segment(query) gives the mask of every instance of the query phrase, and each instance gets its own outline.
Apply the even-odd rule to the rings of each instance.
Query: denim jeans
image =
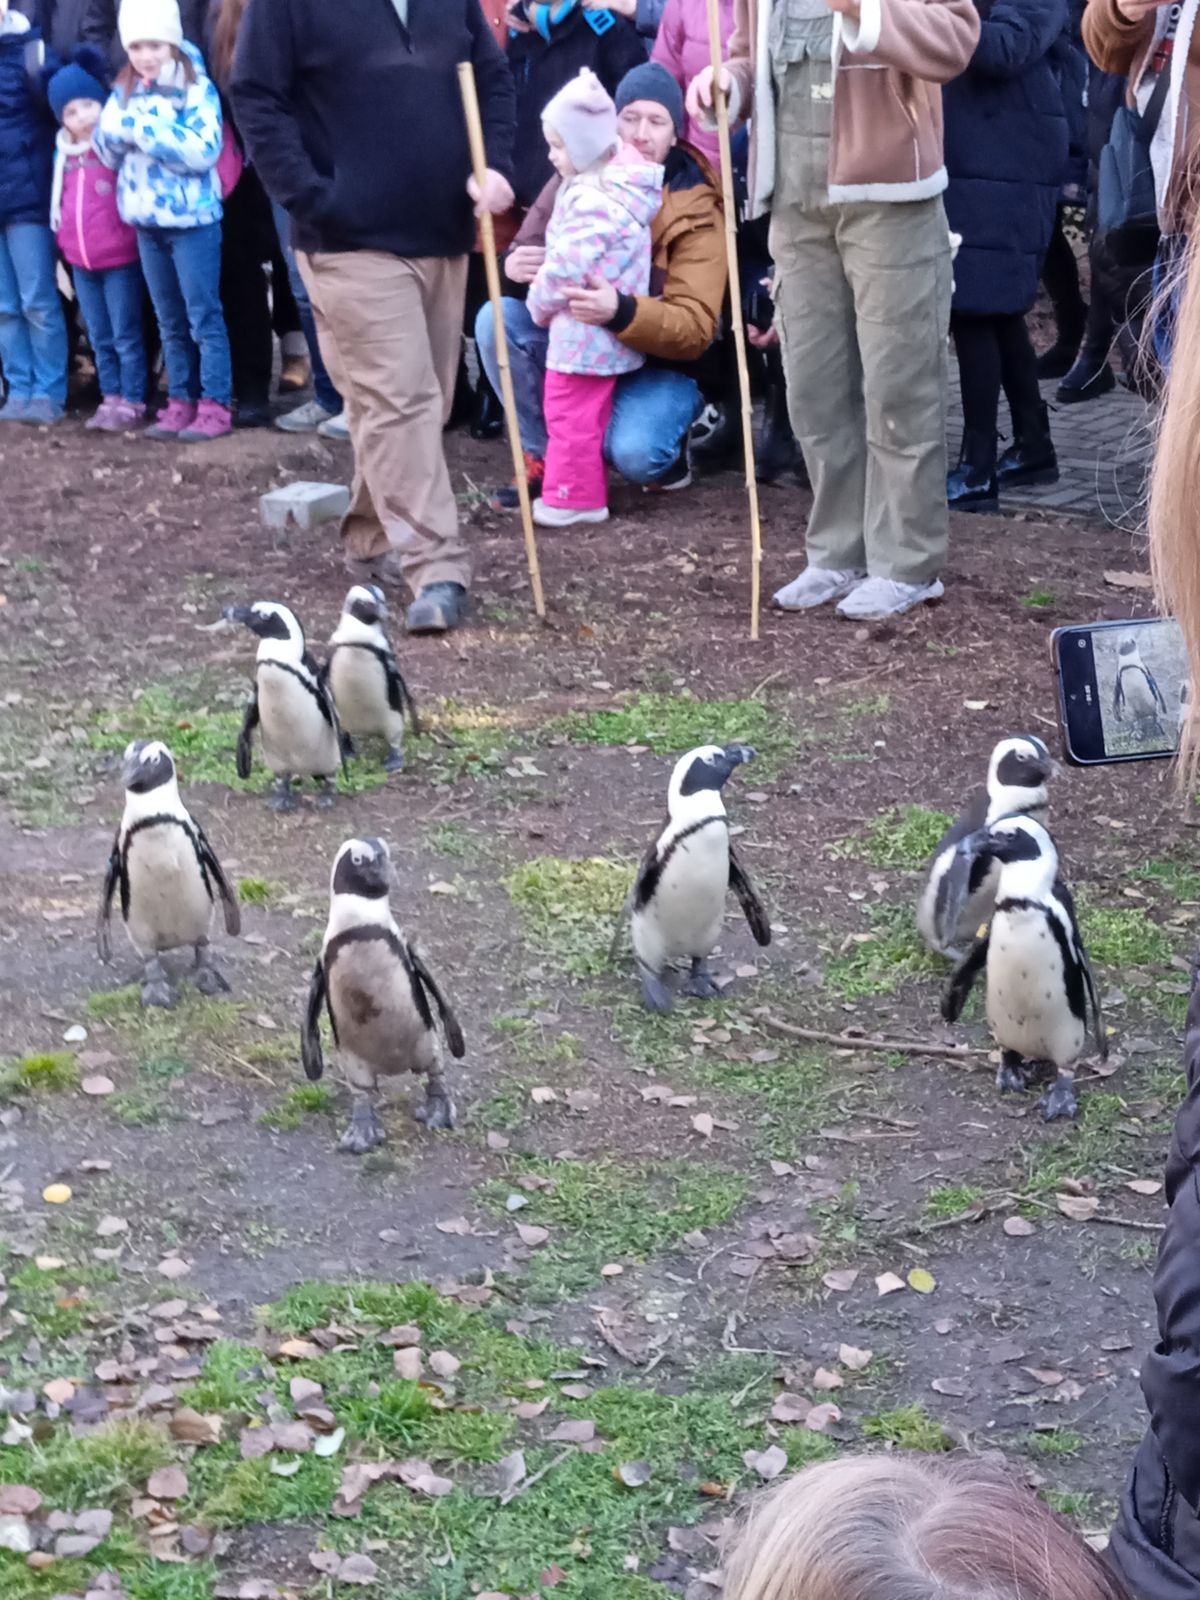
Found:
[[[140,265],[136,263],[95,272],[76,267],[73,276],[76,297],[94,355],[101,393],[105,398],[117,396],[136,405],[144,402],[147,376],[142,320],[144,282]]]
[[[49,227],[31,223],[0,226],[0,361],[12,399],[47,399],[60,410],[66,402],[68,353],[66,329],[56,286],[54,237]]]
[[[293,295],[309,353],[315,399],[326,410],[334,414],[342,412],[343,402],[327,371],[321,354],[310,300],[296,263],[295,253],[291,243],[291,222],[287,212],[278,202],[272,201],[272,212]]]
[[[138,228],[140,262],[159,323],[170,398],[194,401],[203,398],[229,408],[232,395],[231,357],[220,296],[221,228],[218,222],[191,228]]]
[[[609,465],[630,482],[644,485],[662,478],[677,460],[689,428],[702,406],[696,381],[680,371],[664,368],[642,368],[617,379],[612,416],[605,435],[604,454]],[[505,298],[503,304],[514,395],[523,446],[533,455],[544,459],[547,439],[543,403],[548,331],[535,325],[524,302]],[[483,305],[476,320],[475,333],[479,358],[495,391],[501,392],[491,303]]]

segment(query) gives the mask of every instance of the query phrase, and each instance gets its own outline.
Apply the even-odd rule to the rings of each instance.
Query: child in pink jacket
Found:
[[[569,314],[571,289],[591,287],[603,279],[627,295],[646,294],[650,283],[650,224],[660,207],[663,170],[618,141],[616,107],[594,73],[585,68],[544,108],[543,125],[552,163],[562,178],[546,233],[545,259],[528,291],[527,307],[534,323],[550,329],[543,407],[548,435],[542,493],[533,506],[534,520],[549,528],[606,521],[608,514],[603,441],[611,414],[617,377],[642,366],[643,356],[627,348],[606,328],[581,322]]]
[[[119,218],[116,175],[102,164],[92,149],[92,135],[108,93],[102,80],[105,65],[103,55],[83,45],[71,61],[50,77],[46,97],[62,126],[57,137],[50,218],[61,253],[71,267],[76,298],[93,352],[102,396],[101,406],[85,426],[103,431],[124,432],[142,427],[146,419],[145,393],[147,373],[142,320],[144,289],[135,230]]]

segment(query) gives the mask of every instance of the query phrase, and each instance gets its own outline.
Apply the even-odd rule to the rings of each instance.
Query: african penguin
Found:
[[[378,735],[388,746],[383,770],[390,772],[402,771],[404,761],[402,748],[406,721],[415,735],[420,731],[415,702],[400,672],[383,626],[388,613],[383,591],[376,586],[355,585],[347,593],[338,625],[330,641],[330,651],[323,675],[332,692],[339,720],[345,735]],[[354,751],[348,739],[342,741],[348,755]]]
[[[647,849],[629,897],[619,919],[612,950],[614,958],[627,915],[646,1008],[661,1013],[669,1012],[672,1002],[662,976],[672,963],[685,958],[692,964],[686,992],[697,998],[713,998],[720,992],[705,965],[720,935],[728,889],[735,892],[757,943],[766,947],[772,938],[767,914],[732,846],[721,791],[734,769],[753,758],[753,750],[741,745],[707,745],[692,750],[676,762],[668,790],[668,818],[661,832]]]
[[[990,757],[986,785],[974,793],[964,811],[939,842],[917,906],[917,928],[932,951],[956,961],[990,915],[999,870],[994,862],[978,859],[959,851],[961,842],[1007,815],[1027,815],[1044,822],[1048,809],[1047,783],[1057,768],[1044,743],[1036,736],[1016,735],[997,742]],[[956,920],[947,917],[947,907],[953,900],[961,907]],[[969,893],[962,895],[962,885],[951,880],[950,874],[966,877]]]
[[[457,1111],[443,1081],[440,1044],[431,1006],[436,1006],[450,1054],[458,1060],[466,1052],[461,1028],[427,967],[393,920],[390,907],[391,863],[387,844],[376,838],[346,840],[338,851],[332,868],[330,913],[321,952],[312,975],[301,1039],[302,1059],[307,1078],[316,1081],[324,1072],[319,1023],[323,1006],[328,1012],[336,1051],[353,1098],[352,1120],[340,1142],[341,1150],[360,1155],[384,1142],[385,1133],[375,1109],[378,1078],[408,1071],[426,1075],[426,1100],[415,1116],[429,1128],[453,1128]]]
[[[1008,817],[959,846],[974,856],[985,856],[999,866],[999,879],[991,923],[952,975],[942,1000],[942,1017],[951,1022],[958,1020],[968,993],[980,970],[986,970],[986,1012],[991,1031],[1003,1054],[996,1085],[1001,1091],[1028,1088],[1026,1065],[1052,1064],[1058,1075],[1039,1103],[1044,1120],[1077,1115],[1073,1068],[1084,1052],[1090,1025],[1101,1060],[1107,1057],[1107,1038],[1094,978],[1085,952],[1070,891],[1058,875],[1058,854],[1047,830],[1032,818]]]
[[[295,809],[297,802],[292,786],[293,775],[321,781],[318,805],[329,807],[334,801],[337,770],[341,761],[341,735],[332,699],[319,677],[319,665],[307,650],[300,622],[288,608],[276,602],[257,601],[252,604],[225,609],[224,619],[246,625],[259,637],[253,693],[247,705],[237,746],[237,771],[240,778],[248,779],[251,769],[251,734],[259,727],[265,763],[276,776],[275,792],[267,804],[281,812]]]
[[[1162,718],[1166,716],[1165,701],[1152,673],[1142,660],[1136,638],[1128,634],[1119,642],[1117,670],[1112,703],[1113,714],[1118,721],[1134,723],[1141,737],[1160,736],[1164,733]]]
[[[221,897],[227,934],[236,935],[241,930],[238,901],[201,826],[191,816],[179,796],[174,759],[168,747],[160,741],[134,741],[124,750],[122,777],[126,792],[124,810],[107,866],[97,924],[98,954],[106,964],[111,958],[110,920],[113,896],[119,887],[121,912],[131,942],[144,963],[143,1005],[171,1007],[176,997],[160,958],[164,952],[186,947],[194,950],[196,987],[207,996],[227,991],[229,986],[211,960],[208,941],[215,893]]]

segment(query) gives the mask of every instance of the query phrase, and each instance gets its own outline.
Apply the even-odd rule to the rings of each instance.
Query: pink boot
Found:
[[[85,426],[103,431],[116,433],[133,431],[143,428],[146,418],[145,404],[132,402],[120,397],[108,397],[92,419]]]
[[[146,437],[158,440],[176,440],[184,428],[190,427],[197,415],[197,405],[191,401],[171,398],[163,411],[159,413],[154,423],[146,432]]]
[[[85,424],[85,428],[89,430],[111,431],[114,412],[121,402],[119,396],[104,396],[99,407],[95,413]]]
[[[230,434],[232,430],[231,409],[209,399],[202,399],[198,405],[194,421],[179,432],[179,442],[207,442]]]

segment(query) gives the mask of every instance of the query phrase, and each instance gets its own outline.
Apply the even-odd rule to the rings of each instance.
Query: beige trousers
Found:
[[[402,258],[378,251],[297,254],[297,262],[311,301],[322,357],[344,402],[355,459],[351,503],[340,528],[348,554],[364,561],[394,550],[413,594],[427,585],[448,580],[468,587],[472,570],[443,451],[442,431],[450,410],[461,349],[468,258]]]
[[[865,569],[870,575],[921,585],[940,575],[949,543],[946,483],[947,344],[952,278],[948,227],[941,197],[923,201],[806,206],[786,203],[771,216],[770,249],[777,271],[776,304],[792,425],[803,452],[815,495],[807,532],[809,564],[830,569]]]

